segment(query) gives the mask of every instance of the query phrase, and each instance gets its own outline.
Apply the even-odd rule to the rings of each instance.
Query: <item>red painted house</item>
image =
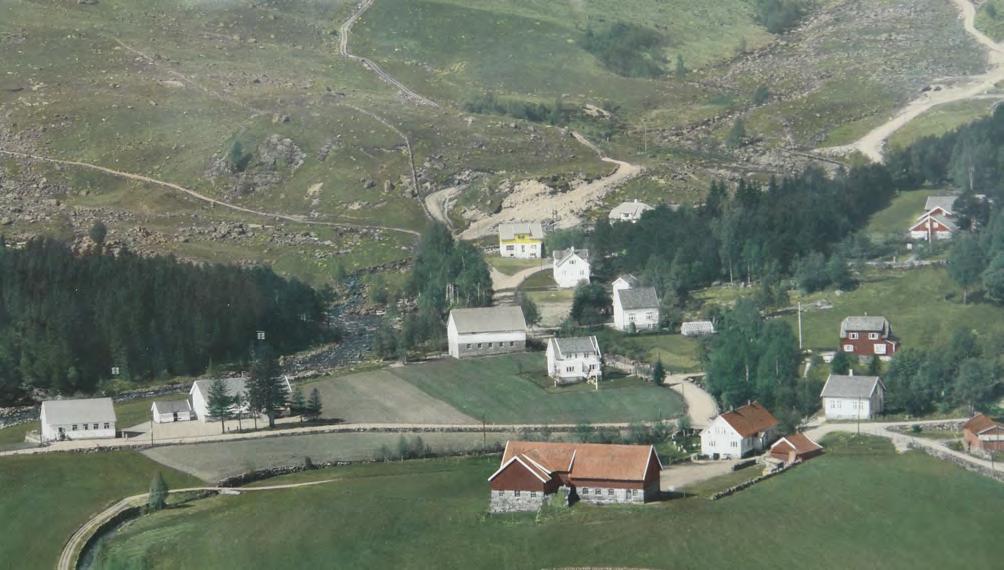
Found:
[[[977,414],[963,425],[963,437],[967,449],[971,451],[994,452],[1004,451],[1004,424],[994,421],[983,414]]]
[[[489,479],[491,493],[490,512],[536,511],[545,500],[564,488],[571,498],[576,497],[581,501],[598,504],[621,503],[643,503],[658,497],[662,465],[653,446],[513,441],[508,441],[500,467]]]
[[[847,317],[842,321],[840,329],[840,351],[862,357],[878,356],[884,359],[888,359],[898,350],[899,346],[892,333],[889,321],[885,317],[859,316]]]

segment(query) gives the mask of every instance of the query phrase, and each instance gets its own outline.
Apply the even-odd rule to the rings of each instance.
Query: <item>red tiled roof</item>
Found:
[[[748,437],[764,431],[780,423],[767,409],[757,402],[753,403],[745,405],[733,411],[722,413],[721,417],[734,429],[743,437]]]
[[[980,412],[963,425],[963,430],[968,430],[975,434],[977,434],[1001,425]]]
[[[509,441],[502,459],[502,465],[506,465],[513,457],[519,457],[547,471],[549,475],[556,472],[568,472],[572,478],[629,481],[643,481],[647,472],[649,460],[654,450],[651,446],[637,445],[591,444],[543,442]]]
[[[813,441],[802,433],[798,432],[784,437],[780,439],[771,446],[772,453],[776,448],[781,447],[786,451],[793,450],[798,455],[802,455],[823,449],[820,445]]]

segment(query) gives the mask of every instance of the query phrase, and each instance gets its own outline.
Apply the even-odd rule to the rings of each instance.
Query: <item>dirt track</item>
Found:
[[[975,28],[976,9],[970,0],[952,0],[961,12],[961,17],[966,32],[987,49],[989,70],[985,73],[969,77],[962,83],[936,91],[928,91],[902,109],[887,122],[874,129],[856,142],[842,146],[819,149],[818,152],[830,155],[843,155],[857,150],[875,162],[883,162],[883,150],[887,140],[897,131],[913,120],[934,107],[967,100],[988,98],[987,93],[994,88],[996,84],[1004,80],[1004,48],[980,31]],[[1004,99],[1004,95],[993,98]]]

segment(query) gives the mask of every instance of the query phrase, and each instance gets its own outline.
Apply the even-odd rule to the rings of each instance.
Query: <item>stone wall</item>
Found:
[[[956,432],[962,431],[962,425],[966,422],[958,421],[943,421],[945,422],[915,424],[920,426],[923,431]],[[913,425],[897,425],[886,428],[890,431],[904,433],[908,435],[912,432]]]
[[[472,347],[468,349],[466,347],[468,343],[460,342],[458,347],[460,358],[495,355],[522,352],[526,352],[526,341],[514,341],[514,346],[509,346],[508,341],[504,343],[494,342],[490,348],[487,343],[482,343],[482,348],[477,348],[477,343],[470,343]]]
[[[490,504],[489,513],[536,512],[542,507],[547,496],[542,492],[518,491],[502,491],[492,490],[490,493]]]
[[[932,456],[938,459],[952,463],[961,467],[966,470],[994,479],[998,481],[1004,482],[1004,471],[992,470],[984,466],[967,461],[963,458],[956,455],[948,450],[941,450],[936,448],[910,443],[908,448],[920,451]]]
[[[605,504],[640,504],[645,502],[645,492],[641,489],[615,489],[595,487],[589,487],[587,488],[578,488],[577,493],[580,501],[585,503],[602,505]]]

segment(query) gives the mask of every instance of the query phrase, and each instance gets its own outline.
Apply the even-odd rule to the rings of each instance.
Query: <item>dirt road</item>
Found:
[[[541,265],[522,270],[512,275],[508,275],[499,271],[493,267],[491,269],[491,274],[493,290],[497,292],[516,289],[527,279],[531,276],[537,273],[551,268],[550,264],[543,260]]]
[[[344,57],[360,62],[363,66],[376,74],[379,78],[397,88],[406,99],[417,104],[434,107],[438,107],[437,103],[414,92],[387,73],[373,61],[365,57],[352,54],[349,50],[349,40],[352,28],[362,15],[374,4],[375,0],[361,0],[353,14],[340,26],[340,54]]]
[[[452,201],[464,188],[460,186],[453,186],[428,194],[425,198],[425,207],[431,218],[445,224],[452,231],[454,228],[448,214]]]
[[[994,88],[996,84],[1004,80],[1004,48],[983,33],[976,29],[975,22],[976,9],[970,0],[952,0],[960,10],[965,31],[986,49],[989,69],[984,73],[966,78],[960,83],[937,90],[929,90],[902,109],[887,122],[874,129],[856,142],[843,146],[820,149],[816,152],[831,155],[843,155],[857,150],[875,162],[883,162],[883,151],[887,140],[897,131],[913,120],[934,107],[966,100],[988,98],[987,93]],[[1004,95],[993,97],[1004,101]]]
[[[680,394],[686,403],[692,429],[702,429],[708,426],[711,420],[718,416],[719,408],[713,396],[707,392],[699,385],[688,379],[703,375],[703,373],[697,374],[686,374],[670,375],[664,380],[664,384]]]
[[[615,165],[616,169],[611,174],[593,181],[581,184],[564,193],[552,194],[549,188],[540,184],[526,185],[510,194],[504,201],[500,212],[475,221],[459,236],[463,239],[475,239],[492,234],[500,223],[512,221],[542,221],[555,219],[557,227],[562,229],[578,226],[582,220],[581,215],[586,211],[598,205],[605,195],[642,173],[644,167],[603,155],[601,150],[579,133],[573,132],[574,138],[599,156],[600,160]]]
[[[420,237],[418,232],[404,228],[343,222],[330,222],[311,220],[303,216],[256,210],[218,200],[177,184],[160,180],[137,174],[112,169],[98,165],[76,161],[59,159],[21,152],[0,149],[0,154],[57,164],[88,169],[119,177],[147,183],[167,188],[204,202],[239,212],[276,220],[280,220],[307,225],[360,229],[383,230],[407,234],[414,237]]]

